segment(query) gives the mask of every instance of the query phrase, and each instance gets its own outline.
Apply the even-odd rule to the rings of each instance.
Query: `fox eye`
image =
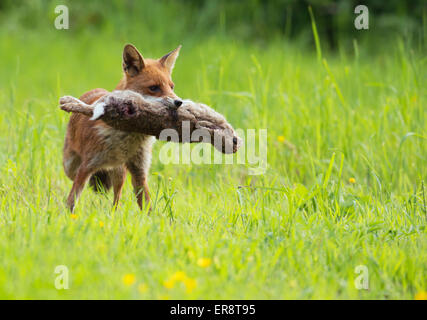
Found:
[[[173,91],[175,87],[174,83],[172,86],[171,84],[171,88]]]
[[[153,85],[149,87],[149,90],[153,92],[158,92],[160,91],[160,87],[157,85]]]

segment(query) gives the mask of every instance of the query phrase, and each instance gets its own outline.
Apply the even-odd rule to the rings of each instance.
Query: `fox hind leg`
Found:
[[[120,200],[122,194],[122,190],[125,182],[127,170],[124,166],[122,166],[112,170],[109,172],[111,177],[113,188],[114,194],[114,198],[113,207],[115,208],[117,207]]]
[[[141,210],[143,209],[143,198],[144,196],[145,204],[150,204],[151,198],[150,200],[149,189],[146,177],[140,174],[140,172],[133,172],[129,170],[131,172],[132,182],[135,194],[137,198],[137,203]]]
[[[126,166],[129,171],[131,175],[133,188],[134,188],[134,192],[136,196],[138,205],[142,211],[143,208],[143,196],[146,204],[150,204],[150,200],[149,191],[147,180],[147,173],[148,169],[144,167],[144,161],[138,156],[126,163]]]
[[[68,148],[66,144],[64,151],[63,164],[66,175],[73,181],[76,177],[77,171],[80,166],[82,161],[80,156],[76,153]]]
[[[82,163],[78,169],[74,180],[73,185],[67,200],[67,206],[71,212],[73,212],[75,207],[75,204],[79,197],[87,181],[92,173],[92,172],[87,166],[85,163]]]

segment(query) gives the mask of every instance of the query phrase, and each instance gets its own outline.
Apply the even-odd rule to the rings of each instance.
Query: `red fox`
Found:
[[[150,204],[149,188],[147,182],[148,171],[151,164],[151,149],[155,140],[152,136],[136,133],[129,133],[116,130],[99,120],[93,122],[86,116],[76,113],[72,113],[68,124],[63,152],[63,164],[66,175],[74,182],[67,200],[67,206],[72,212],[79,197],[87,181],[96,191],[114,189],[114,206],[117,206],[120,199],[127,172],[131,173],[132,183],[139,207],[143,209],[143,193],[146,204]],[[171,78],[171,74],[181,46],[159,59],[144,59],[138,50],[132,44],[127,44],[123,51],[123,66],[124,76],[114,90],[132,90],[144,95],[159,97],[168,97],[172,99],[177,108],[182,104],[182,100],[174,93],[174,84]],[[99,88],[85,93],[79,99],[90,105],[106,94],[107,90]]]

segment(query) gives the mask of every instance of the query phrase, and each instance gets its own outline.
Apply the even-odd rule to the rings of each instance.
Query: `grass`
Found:
[[[145,36],[113,37],[107,32],[94,35],[88,31],[77,35],[59,31],[19,30],[11,33],[0,32],[0,57],[3,65],[0,75],[0,283],[0,298],[51,299],[113,298],[118,299],[216,298],[255,299],[413,299],[416,294],[427,289],[426,184],[426,58],[418,55],[402,40],[397,39],[386,49],[373,54],[356,42],[357,53],[342,50],[335,55],[324,51],[320,58],[306,47],[278,40],[262,47],[229,39],[224,36],[212,36],[201,39],[186,38],[174,72],[177,95],[210,104],[226,116],[236,128],[268,129],[268,169],[264,175],[248,176],[248,165],[164,165],[157,159],[162,142],[155,145],[149,184],[156,207],[150,216],[138,211],[129,180],[126,184],[120,208],[112,213],[112,194],[96,196],[86,188],[72,218],[65,208],[65,199],[72,185],[62,170],[62,149],[65,130],[69,116],[57,108],[59,96],[67,94],[77,96],[94,87],[113,89],[121,76],[121,51],[125,42],[133,42],[146,57],[160,56],[178,44]],[[55,290],[55,267],[67,265],[70,279],[69,290]],[[355,267],[365,265],[369,271],[369,290],[357,290]]]

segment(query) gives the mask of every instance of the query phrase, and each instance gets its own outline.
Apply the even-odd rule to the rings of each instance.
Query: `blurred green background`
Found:
[[[162,299],[173,298],[262,299],[279,298],[304,299],[410,299],[427,296],[426,180],[427,176],[426,79],[426,1],[363,1],[369,8],[369,30],[354,29],[356,1],[75,1],[0,0],[0,298],[75,298]],[[120,207],[112,213],[112,194],[96,196],[86,188],[73,216],[65,208],[65,199],[72,185],[62,169],[62,148],[69,115],[57,109],[59,96],[79,95],[97,86],[112,90],[122,76],[121,60],[124,43],[133,43],[145,57],[158,57],[183,44],[173,75],[177,95],[209,104],[224,115],[235,128],[268,129],[268,167],[264,175],[249,176],[248,165],[176,165],[160,163],[158,153],[164,142],[155,143],[149,182],[155,207],[150,217],[138,210],[128,178]],[[54,29],[56,5],[67,4],[70,15],[70,30]],[[55,290],[55,266],[66,265],[70,271],[70,290]],[[358,264],[369,268],[370,290],[357,290],[354,284]],[[315,21],[310,18],[310,5]]]
[[[198,39],[211,36],[226,35],[238,41],[253,41],[263,45],[278,37],[300,41],[313,46],[310,17],[308,11],[309,6],[313,8],[319,34],[328,48],[337,49],[351,45],[353,37],[361,40],[368,37],[378,46],[397,36],[402,36],[408,41],[413,41],[417,48],[422,48],[426,29],[426,2],[421,0],[404,1],[398,0],[382,1],[368,0],[361,3],[354,0],[306,0],[302,1],[292,0],[272,0],[268,1],[252,0],[245,1],[231,0],[191,0],[157,1],[115,0],[109,1],[95,0],[91,1],[77,0],[69,1],[35,0],[31,1],[21,0],[1,0],[0,5],[0,23],[3,31],[13,32],[24,27],[32,30],[40,28],[51,28],[54,18],[54,7],[62,3],[70,7],[70,33],[109,31],[119,37],[137,36],[142,37],[157,34],[156,30],[163,30],[167,25],[168,31],[158,41],[168,43],[172,40],[193,38]],[[354,28],[354,9],[359,3],[369,7],[370,25],[369,32],[360,32]]]

